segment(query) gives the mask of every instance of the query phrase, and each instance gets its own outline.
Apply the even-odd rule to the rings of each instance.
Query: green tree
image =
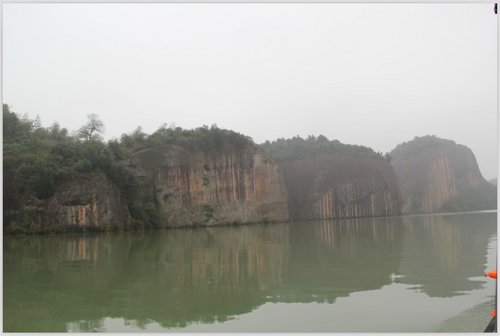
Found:
[[[57,180],[58,170],[53,164],[42,158],[37,158],[31,162],[26,162],[21,165],[16,174],[16,183],[21,193],[30,190],[34,191],[37,198],[42,199],[49,197],[54,193]]]

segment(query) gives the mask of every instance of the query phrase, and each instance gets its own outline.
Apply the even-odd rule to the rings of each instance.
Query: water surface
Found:
[[[495,282],[482,276],[486,271],[495,267],[496,245],[496,212],[469,213],[382,218],[320,221],[224,227],[83,235],[4,237],[4,331],[156,331],[250,332],[255,331],[309,332],[314,331],[338,332],[347,331],[441,331],[460,331],[460,324],[453,325],[453,317],[468,311],[475,306],[491,301],[495,291]],[[478,326],[486,325],[490,315],[475,318]]]

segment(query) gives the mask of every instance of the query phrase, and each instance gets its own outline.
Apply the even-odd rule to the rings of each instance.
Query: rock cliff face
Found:
[[[467,147],[434,137],[422,137],[400,145],[391,152],[392,167],[389,161],[366,147],[343,144],[321,137],[304,139],[296,138],[263,144],[259,149],[254,143],[223,142],[206,146],[203,141],[187,142],[182,145],[164,144],[137,151],[121,162],[135,177],[125,174],[124,181],[130,177],[131,181],[123,184],[121,191],[104,172],[96,171],[80,175],[57,187],[55,193],[48,198],[38,199],[28,192],[21,201],[19,220],[27,232],[44,232],[70,230],[106,230],[131,227],[179,227],[294,220],[307,220],[391,216],[403,213],[480,210],[496,208],[496,187],[485,181],[481,175],[473,154]],[[11,231],[19,230],[15,221]]]
[[[418,137],[411,141],[399,145],[391,152],[392,164],[396,173],[400,186],[403,202],[403,213],[428,213],[446,210],[481,210],[477,208],[472,208],[464,203],[470,203],[474,200],[463,200],[461,206],[455,207],[450,206],[454,201],[458,202],[458,198],[464,195],[471,194],[483,196],[487,194],[487,198],[496,197],[494,189],[481,175],[473,153],[470,149],[465,146],[457,144],[452,141],[438,138],[434,136]],[[484,206],[492,201],[482,202]]]
[[[247,146],[243,149],[236,149],[228,146],[216,151],[191,150],[175,145],[161,145],[136,152],[125,163],[142,180],[144,197],[150,199],[159,210],[161,226],[167,227],[245,223],[267,221],[282,221],[288,219],[287,196],[285,186],[276,164],[266,157],[263,152],[253,146]]]
[[[384,216],[396,215],[400,213],[400,196],[396,178],[391,166],[383,158],[358,155],[343,155],[323,154],[315,157],[296,160],[285,160],[278,163],[283,172],[289,194],[289,206],[291,219],[299,220]]]
[[[91,172],[64,184],[59,187],[53,197],[46,201],[47,215],[42,217],[43,226],[43,230],[74,229],[85,231],[86,230],[107,230],[117,228],[124,228],[130,219],[130,216],[125,202],[121,195],[120,191],[104,173],[100,172]]]

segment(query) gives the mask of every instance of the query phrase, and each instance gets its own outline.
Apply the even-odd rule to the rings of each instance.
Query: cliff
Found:
[[[94,230],[102,231],[125,227],[129,221],[130,217],[126,203],[121,194],[121,192],[115,184],[102,172],[97,171],[89,173],[83,174],[78,177],[67,182],[58,187],[53,197],[45,201],[46,215],[42,216],[43,230],[46,231],[64,229],[73,229],[85,231]]]
[[[313,158],[293,161],[284,161],[279,163],[280,167],[284,172],[284,176],[289,193],[289,205],[291,218],[298,220],[363,217],[399,215],[400,203],[399,192],[395,176],[390,166],[382,159],[362,157],[338,157],[325,155]]]
[[[457,144],[450,140],[441,139],[434,136],[426,136],[424,137],[417,137],[413,140],[399,145],[391,152],[392,163],[399,182],[403,203],[402,209],[404,213],[428,213],[440,211],[455,211],[482,210],[496,208],[496,188],[488,183],[481,175],[474,155],[470,149],[465,146]]]
[[[385,159],[368,148],[359,146],[345,145],[337,141],[330,141],[325,137],[321,136],[317,138],[311,137],[305,140],[298,137],[287,140],[279,140],[273,143],[267,143],[262,146],[271,153],[282,171],[289,194],[288,203],[291,218],[295,220],[302,220],[344,218],[398,215],[400,211],[400,196],[396,177],[391,166]]]
[[[30,194],[24,195],[20,202],[21,206],[16,218],[6,225],[6,233],[38,233],[80,231],[106,231],[123,228],[129,225],[131,219],[126,202],[122,195],[121,190],[111,181],[107,175],[100,171],[94,171],[76,176],[59,185],[50,197],[41,200]]]
[[[124,163],[141,181],[142,198],[151,202],[157,208],[160,226],[167,227],[245,223],[268,221],[282,221],[288,219],[287,196],[285,186],[276,164],[272,161],[260,150],[250,143],[241,148],[225,145],[215,150],[205,150],[201,148],[188,148],[176,145],[160,145],[135,152]]]

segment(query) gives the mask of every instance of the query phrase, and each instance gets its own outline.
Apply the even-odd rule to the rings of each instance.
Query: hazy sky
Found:
[[[322,135],[350,144],[362,144],[383,152],[391,151],[397,144],[422,135],[433,134],[469,146],[475,154],[483,174],[487,180],[497,176],[497,23],[492,4],[3,4],[3,101],[20,115],[40,116],[43,127],[56,122],[70,130],[75,130],[85,122],[87,113],[97,113],[106,125],[105,137],[109,139],[132,131],[140,124],[146,133],[152,133],[165,121],[187,129],[214,124],[251,136],[257,143],[282,137]]]

